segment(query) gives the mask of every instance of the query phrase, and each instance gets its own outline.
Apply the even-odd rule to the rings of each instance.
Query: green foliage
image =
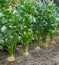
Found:
[[[24,50],[24,52],[28,52],[28,49],[29,43],[32,39],[32,32],[31,25],[32,27],[32,22],[34,22],[33,18],[34,18],[33,14],[34,8],[33,3],[27,0],[23,1],[21,0],[19,5],[16,5],[17,13],[18,11],[17,15],[19,19],[18,20],[18,24],[17,28],[18,26],[18,31],[22,38],[22,42]]]
[[[59,5],[59,0],[54,0],[55,3],[58,7]]]
[[[3,7],[1,10],[0,17],[0,40],[1,44],[6,48],[10,55],[10,56],[14,55],[16,48],[16,47],[18,40],[18,35],[16,31],[16,29],[17,23],[15,14],[13,13],[14,11],[15,10],[11,8],[7,8]],[[4,44],[5,45],[3,45],[3,44]]]
[[[15,52],[17,43],[20,35],[21,40],[24,50],[25,53],[28,52],[29,43],[33,38],[34,37],[36,41],[36,47],[39,47],[40,39],[41,36],[42,38],[42,40],[45,45],[46,41],[47,35],[49,35],[53,38],[54,35],[57,27],[58,27],[58,23],[56,21],[57,12],[56,11],[55,4],[53,4],[53,1],[52,1],[48,3],[44,2],[45,1],[40,2],[40,3],[36,1],[34,2],[35,1],[25,0],[19,0],[19,2],[15,3],[15,2],[11,0],[12,4],[11,2],[12,5],[10,5],[10,1],[5,0],[7,1],[5,2],[1,0],[0,3],[1,1],[0,6],[1,4],[0,9],[1,7],[0,12],[0,49],[3,49],[4,47],[7,48],[8,52],[9,52],[10,56],[13,56]]]
[[[9,0],[0,0],[0,8],[7,7],[8,7],[9,4]]]
[[[35,21],[36,21],[33,25],[33,31],[35,36],[38,41],[39,44],[39,42],[38,37],[39,39],[41,35],[43,43],[46,43],[46,39],[48,34],[54,35],[53,34],[55,33],[57,26],[56,19],[56,15],[55,4],[53,4],[53,0],[52,2],[49,2],[48,4],[44,2],[39,2],[41,3],[36,2],[36,7],[34,17],[35,15]]]
[[[55,8],[57,16],[56,14],[56,17],[59,18],[59,7],[57,5]]]

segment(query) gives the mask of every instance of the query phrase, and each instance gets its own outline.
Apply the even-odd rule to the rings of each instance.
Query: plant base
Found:
[[[29,52],[24,52],[23,54],[26,56],[30,55],[29,54]]]
[[[21,46],[23,45],[19,45],[19,48],[23,47]]]
[[[13,56],[10,57],[10,55],[7,59],[8,62],[13,62],[15,59],[15,57]]]
[[[16,48],[16,50],[19,50],[19,48]]]
[[[48,44],[47,43],[43,43],[43,48],[49,47],[48,46]]]
[[[48,43],[52,44],[56,41],[50,39],[49,39]]]
[[[35,49],[37,50],[41,48],[37,46]]]
[[[52,40],[54,41],[50,41],[51,45],[52,44],[56,41]]]

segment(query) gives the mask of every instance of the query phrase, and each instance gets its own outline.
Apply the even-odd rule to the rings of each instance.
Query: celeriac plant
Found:
[[[40,49],[40,43],[41,31],[41,22],[43,21],[40,20],[42,11],[39,5],[40,5],[40,3],[36,1],[34,5],[35,6],[34,15],[34,21],[36,22],[33,22],[33,26],[32,27],[34,38],[36,42],[36,49]]]
[[[36,38],[36,48],[39,48],[39,45],[40,41],[39,43],[40,37],[42,37],[42,39],[45,46],[46,42],[46,37],[48,33],[47,33],[46,29],[47,23],[44,19],[44,8],[45,8],[44,4],[45,3],[39,2],[40,3],[36,2],[35,7],[36,5],[35,13],[34,14],[36,22],[33,24],[33,31],[35,34],[34,35]],[[43,6],[44,6],[44,7],[43,7]]]
[[[51,1],[47,4],[48,3],[43,3],[45,4],[45,8],[43,5],[44,9],[43,14],[43,18],[47,24],[45,27],[45,30],[43,31],[47,31],[44,33],[47,33],[45,36],[48,34],[50,35],[50,40],[52,44],[53,40],[54,37],[53,37],[55,33],[56,29],[58,25],[56,21],[56,15],[55,4],[53,4],[53,0]]]
[[[48,18],[47,19],[49,20],[47,22],[48,22],[48,26],[47,27],[48,27],[48,31],[50,35],[50,43],[53,43],[54,42],[54,35],[56,31],[57,26],[58,26],[57,21],[56,21],[56,10],[55,10],[55,4],[53,4],[53,1],[51,1],[50,3],[48,3],[46,11],[47,10],[47,14],[49,14],[47,15]],[[49,16],[48,15],[49,15]]]
[[[22,39],[22,43],[24,51],[25,56],[26,55],[30,54],[28,52],[29,43],[32,39],[33,35],[32,34],[32,27],[31,29],[32,25],[32,22],[35,22],[33,20],[34,16],[33,15],[34,7],[32,2],[28,0],[23,0],[25,1],[21,0],[19,1],[21,2],[17,5],[16,3],[16,7],[18,14],[17,13],[18,21],[18,31]]]
[[[7,50],[10,56],[10,58],[9,56],[7,60],[10,61],[14,61],[14,54],[16,50],[16,46],[18,41],[18,35],[16,31],[17,24],[17,20],[15,14],[17,13],[14,13],[14,9],[12,8],[7,8],[7,10],[4,6],[1,10],[0,17],[0,29],[1,33],[0,31],[1,34],[4,45],[4,46]],[[2,42],[1,41],[1,43],[2,43]]]
[[[47,40],[46,39],[47,39],[47,35],[50,34],[50,39],[51,39],[51,36],[53,38],[53,36],[55,32],[55,30],[57,26],[57,23],[56,23],[56,14],[55,13],[56,12],[54,8],[55,7],[55,4],[53,4],[53,1],[50,2],[48,2],[48,4],[47,3],[45,3],[45,1],[43,0],[42,2],[39,3],[38,2],[36,3],[36,10],[35,10],[35,15],[34,15],[36,19],[36,23],[35,24],[37,24],[35,28],[37,29],[35,31],[40,33],[39,36],[41,35],[42,38],[43,44],[44,47],[47,47],[49,45],[47,44]],[[38,29],[38,31],[36,31]],[[33,26],[34,27],[34,26]],[[37,27],[38,26],[38,27]],[[37,27],[37,28],[36,27]]]

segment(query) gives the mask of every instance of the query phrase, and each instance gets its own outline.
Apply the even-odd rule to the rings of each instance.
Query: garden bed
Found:
[[[49,44],[49,47],[47,48],[42,48],[42,47],[41,45],[41,49],[37,50],[35,48],[35,41],[31,42],[29,46],[30,47],[29,50],[29,54],[30,52],[29,56],[25,57],[23,54],[23,48],[21,47],[17,48],[17,50],[15,56],[15,61],[13,62],[7,62],[6,59],[8,57],[8,53],[3,51],[2,53],[0,50],[0,65],[59,65],[59,36],[57,36],[59,35],[55,36],[55,43],[53,44]]]

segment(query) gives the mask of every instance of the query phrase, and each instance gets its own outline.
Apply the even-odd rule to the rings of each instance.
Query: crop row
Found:
[[[14,55],[16,50],[17,42],[20,40],[23,46],[24,54],[26,55],[30,54],[28,52],[29,42],[34,38],[36,42],[36,49],[40,48],[40,38],[42,38],[43,46],[43,47],[47,47],[48,46],[47,39],[46,41],[48,34],[50,38],[50,42],[53,43],[54,39],[53,39],[56,32],[57,34],[56,30],[58,27],[58,23],[59,25],[58,21],[59,21],[57,17],[56,19],[57,13],[55,9],[56,5],[55,7],[55,4],[53,4],[53,1],[50,1],[46,3],[45,1],[39,2],[35,1],[34,3],[34,1],[26,0],[22,1],[24,0],[20,0],[20,1],[14,4],[14,5],[7,2],[6,4],[6,1],[3,5],[3,7],[0,8],[0,49],[4,48],[2,49],[6,48],[10,56],[9,58],[11,57],[14,61]],[[2,4],[0,5],[2,6]]]

